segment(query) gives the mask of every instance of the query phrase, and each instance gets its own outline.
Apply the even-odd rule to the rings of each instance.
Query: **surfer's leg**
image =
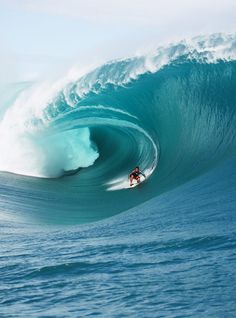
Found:
[[[133,182],[134,176],[132,174],[130,177],[130,186],[132,186],[133,185],[132,180]]]
[[[138,184],[139,182],[140,184],[140,177],[139,176],[136,178]]]

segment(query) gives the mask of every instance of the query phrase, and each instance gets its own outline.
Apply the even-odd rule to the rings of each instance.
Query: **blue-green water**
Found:
[[[236,309],[235,295],[236,273],[236,213],[236,92],[235,37],[215,35],[206,40],[195,39],[195,50],[182,43],[158,50],[150,57],[140,57],[108,63],[79,78],[54,89],[54,85],[24,83],[10,86],[5,90],[2,106],[0,128],[1,142],[0,215],[1,219],[0,246],[1,281],[0,286],[0,317],[133,317],[234,317]],[[137,163],[148,176],[146,182],[134,189],[128,189],[128,173]],[[218,55],[223,46],[226,50]]]

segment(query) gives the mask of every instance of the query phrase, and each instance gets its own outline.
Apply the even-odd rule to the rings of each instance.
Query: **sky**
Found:
[[[74,64],[82,66],[87,65],[95,65],[111,59],[133,55],[144,52],[173,41],[198,35],[218,32],[235,33],[235,24],[236,0],[230,0],[144,0],[28,0],[0,0],[0,66],[1,70],[0,81],[25,80],[37,79],[51,73],[58,73],[63,72]]]

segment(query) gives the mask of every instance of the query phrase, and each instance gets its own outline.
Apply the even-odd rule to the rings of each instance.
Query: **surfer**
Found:
[[[131,186],[134,184],[132,183],[133,181],[134,178],[137,182],[138,183],[140,183],[140,175],[142,175],[146,178],[145,174],[140,170],[138,166],[136,166],[136,168],[131,172],[129,176],[130,182],[130,186]]]

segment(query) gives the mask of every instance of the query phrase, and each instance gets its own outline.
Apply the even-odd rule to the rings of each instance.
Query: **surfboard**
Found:
[[[140,182],[139,183],[135,180],[133,180],[133,185],[131,186],[129,185],[130,190],[132,188],[134,188],[138,186],[144,182],[145,182],[146,178],[142,176],[140,178]]]

